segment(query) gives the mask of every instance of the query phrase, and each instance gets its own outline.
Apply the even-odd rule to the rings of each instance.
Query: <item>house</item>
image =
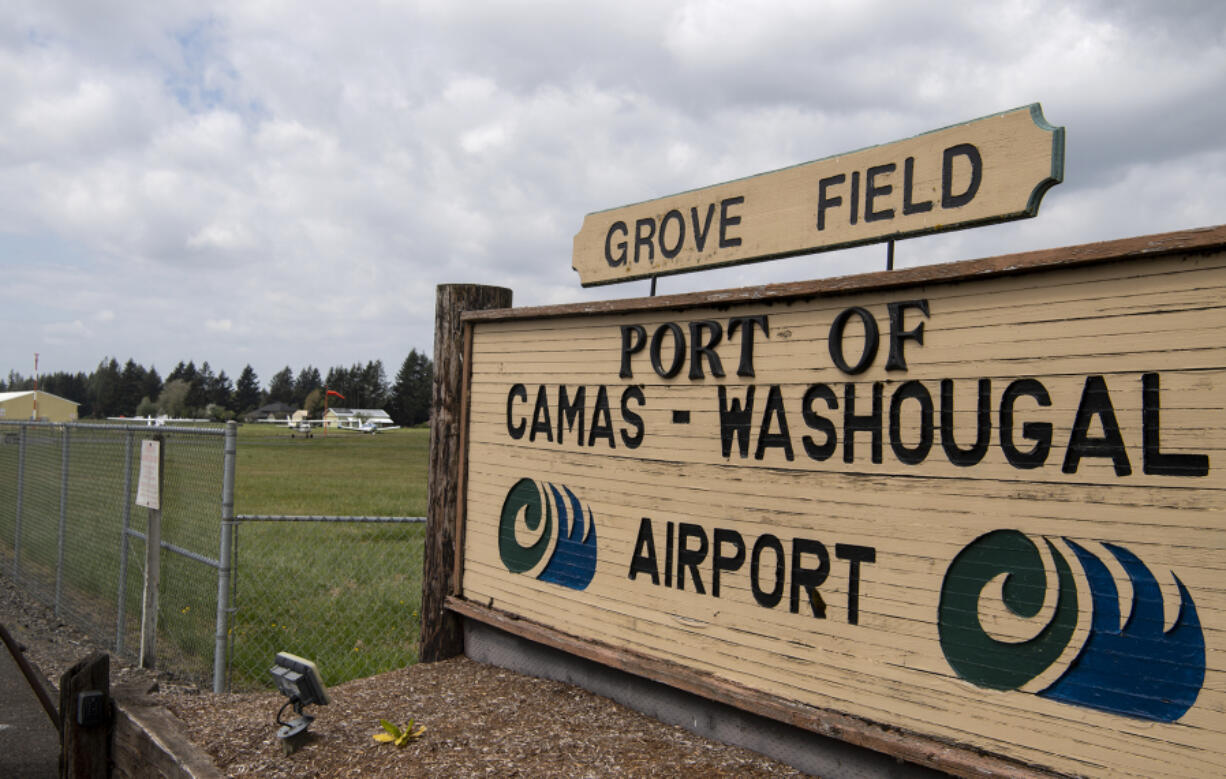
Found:
[[[292,405],[281,402],[273,402],[262,406],[246,415],[246,421],[251,422],[265,420],[288,420],[297,409]]]
[[[79,403],[39,390],[28,390],[15,392],[0,392],[0,421],[28,421],[34,419],[36,407],[38,421],[67,422],[77,421]]]
[[[394,423],[390,416],[383,409],[363,409],[329,408],[323,417],[324,426],[329,429],[350,428],[357,428],[363,425],[372,423],[379,428],[388,427],[393,427]]]

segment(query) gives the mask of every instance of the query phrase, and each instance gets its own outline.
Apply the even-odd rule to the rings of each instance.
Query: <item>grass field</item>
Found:
[[[422,524],[395,524],[244,521],[239,523],[236,547],[236,611],[232,625],[233,687],[240,688],[267,683],[267,670],[276,651],[289,651],[315,660],[329,685],[416,662],[421,586]],[[248,424],[239,430],[235,514],[264,515],[425,516],[429,430],[422,428],[391,431],[372,436],[349,432],[316,432],[312,438],[292,437],[285,428]]]
[[[402,429],[371,435],[348,432],[315,432],[313,438],[291,437],[284,426],[249,424],[240,427],[236,476],[236,514],[320,514],[390,516],[424,516],[426,508],[426,481],[429,431],[425,428]]]

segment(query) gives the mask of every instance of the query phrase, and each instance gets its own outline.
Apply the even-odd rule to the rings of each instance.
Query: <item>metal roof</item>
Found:
[[[35,390],[25,390],[27,391],[4,392],[0,392],[0,403],[15,399],[21,397],[34,394]],[[42,390],[38,390],[39,395],[58,399],[79,406],[80,403]]]

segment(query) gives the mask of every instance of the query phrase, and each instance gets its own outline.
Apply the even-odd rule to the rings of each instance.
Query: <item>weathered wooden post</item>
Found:
[[[109,690],[109,656],[104,653],[94,653],[78,662],[62,675],[60,682],[59,723],[62,741],[60,764],[62,777],[109,777],[111,704]]]
[[[463,424],[466,411],[464,387],[469,363],[467,330],[461,326],[461,315],[464,311],[511,307],[512,291],[506,288],[465,284],[450,284],[437,287],[434,351],[434,374],[431,421],[427,524],[423,564],[423,584],[419,659],[424,662],[438,661],[463,653],[463,640],[459,618],[445,610],[445,598],[452,593],[457,557],[457,513],[462,497],[464,475],[461,463]]]

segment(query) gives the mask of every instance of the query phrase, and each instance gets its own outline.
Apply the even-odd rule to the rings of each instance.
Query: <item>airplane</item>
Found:
[[[313,434],[312,430],[313,426],[323,424],[323,420],[313,420],[303,419],[298,421],[288,420],[287,423],[291,431],[291,437],[295,437],[299,433],[303,433],[305,438],[312,438]]]
[[[143,423],[148,427],[161,427],[167,424],[180,423],[205,423],[215,421],[210,419],[169,417],[168,415],[163,414],[156,416],[137,416],[129,417],[121,416],[107,417],[107,421],[113,421],[127,423]]]
[[[324,421],[305,419],[295,420],[291,418],[284,419],[264,419],[259,421],[266,424],[284,424],[291,432],[291,437],[296,437],[298,433],[303,433],[305,438],[313,438],[313,426],[322,425]]]
[[[393,425],[380,425],[373,421],[367,421],[363,423],[350,425],[339,425],[336,429],[345,431],[375,434],[381,431],[388,431],[397,429],[401,426]]]

